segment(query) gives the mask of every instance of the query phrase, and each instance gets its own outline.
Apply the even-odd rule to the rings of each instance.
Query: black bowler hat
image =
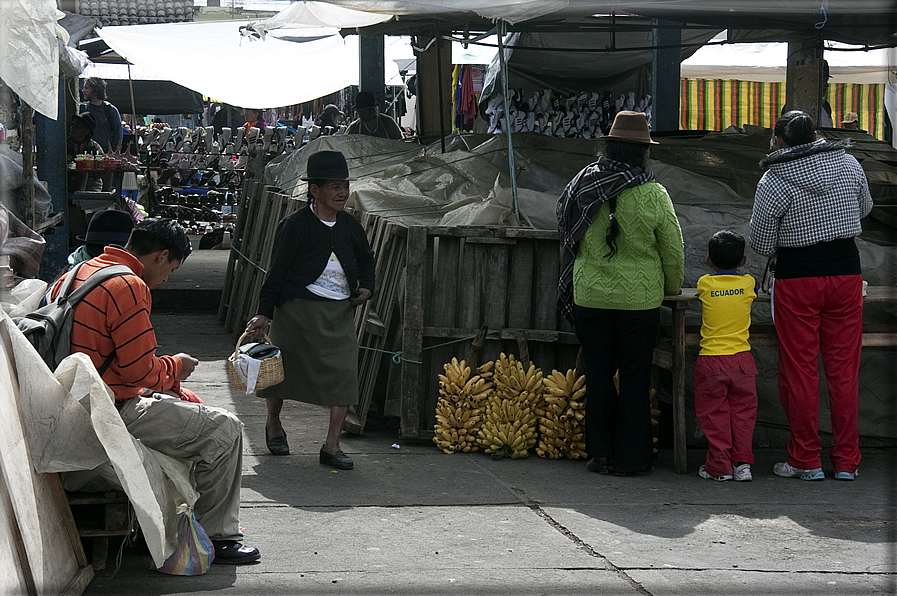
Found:
[[[80,120],[82,124],[88,128],[92,133],[96,127],[96,121],[93,115],[88,112],[82,112],[84,113],[77,114],[73,116],[73,120],[75,119]]]
[[[357,179],[349,176],[347,161],[342,153],[338,151],[319,151],[309,156],[307,164],[307,173],[300,179],[304,181],[317,180],[335,180],[350,181]]]
[[[111,210],[105,210],[94,213],[88,225],[86,235],[75,237],[86,244],[106,245],[113,244],[123,246],[128,242],[134,223],[131,215],[123,211]]]

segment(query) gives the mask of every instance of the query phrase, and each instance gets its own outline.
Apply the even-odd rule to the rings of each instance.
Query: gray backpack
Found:
[[[105,281],[113,277],[134,274],[126,265],[113,265],[97,270],[74,290],[70,292],[71,286],[83,262],[70,271],[63,282],[56,299],[48,304],[22,317],[15,317],[13,321],[34,347],[51,370],[55,370],[61,360],[70,354],[70,342],[75,306],[89,293]],[[114,355],[114,351],[104,363],[99,371],[101,375],[106,371]]]

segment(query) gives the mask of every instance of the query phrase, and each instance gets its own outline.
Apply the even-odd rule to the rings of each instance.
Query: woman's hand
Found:
[[[354,307],[360,305],[372,297],[372,291],[368,289],[364,288],[359,288],[358,293],[355,295],[349,298],[350,305]]]
[[[250,338],[258,337],[264,335],[267,331],[270,323],[270,319],[263,315],[257,315],[249,320],[246,326],[245,331],[249,334]]]

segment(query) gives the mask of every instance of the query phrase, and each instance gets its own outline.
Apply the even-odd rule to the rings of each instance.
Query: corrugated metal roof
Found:
[[[79,14],[95,18],[104,26],[116,26],[194,21],[194,5],[193,0],[82,0],[79,4]]]

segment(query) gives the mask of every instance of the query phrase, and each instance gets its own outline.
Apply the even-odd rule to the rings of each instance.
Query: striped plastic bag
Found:
[[[180,517],[178,524],[178,547],[157,571],[167,574],[189,576],[201,575],[207,572],[214,558],[214,547],[210,539],[195,517],[192,508],[185,504],[180,504],[176,510]]]

